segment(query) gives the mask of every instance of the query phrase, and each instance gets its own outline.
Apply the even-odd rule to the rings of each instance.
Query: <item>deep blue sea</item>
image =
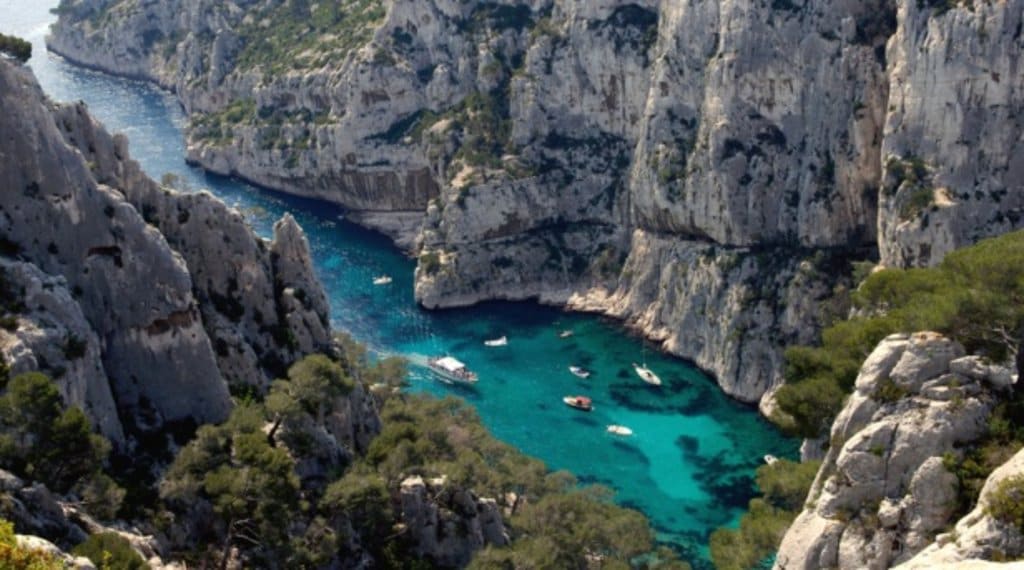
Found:
[[[128,135],[131,152],[152,178],[174,172],[193,189],[208,189],[243,212],[260,235],[270,235],[272,223],[288,210],[307,231],[317,269],[330,297],[334,327],[347,330],[378,353],[401,354],[420,364],[430,355],[450,352],[479,373],[481,380],[475,388],[452,387],[437,382],[415,365],[411,375],[412,389],[439,395],[452,393],[472,403],[495,436],[546,462],[553,469],[567,469],[584,481],[604,484],[615,489],[617,502],[639,509],[649,517],[662,540],[673,545],[699,567],[707,564],[706,544],[709,533],[721,525],[734,525],[754,492],[752,477],[764,454],[795,457],[797,443],[783,437],[752,410],[725,397],[709,377],[682,361],[647,350],[647,363],[666,383],[661,389],[647,386],[634,375],[629,363],[641,360],[642,340],[628,335],[619,324],[592,316],[576,315],[530,303],[489,303],[468,309],[434,312],[422,311],[413,300],[413,264],[383,237],[344,221],[337,207],[261,190],[236,180],[209,176],[184,164],[183,115],[173,96],[148,85],[77,68],[46,52],[43,41],[57,0],[0,0],[0,31],[31,39],[35,48],[31,66],[47,94],[55,100],[85,100],[93,114],[111,130]],[[593,397],[595,410],[588,414],[566,408],[560,398],[577,393]],[[630,426],[635,435],[625,439],[605,432],[608,423]],[[567,370],[574,363],[595,371],[587,381],[578,379]],[[507,334],[509,346],[486,349],[482,340]],[[373,286],[372,276],[390,274],[395,280],[390,286]],[[557,332],[568,328],[576,335],[560,340]]]

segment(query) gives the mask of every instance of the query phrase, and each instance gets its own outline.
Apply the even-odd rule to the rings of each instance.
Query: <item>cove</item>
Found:
[[[333,326],[347,331],[379,353],[402,355],[412,360],[411,389],[439,395],[453,394],[471,402],[494,435],[555,468],[570,470],[583,482],[604,484],[615,490],[618,503],[636,508],[648,516],[663,541],[676,547],[696,566],[707,566],[707,537],[717,526],[734,525],[754,493],[753,474],[765,454],[796,457],[796,442],[783,437],[752,410],[727,398],[709,377],[682,361],[647,350],[647,363],[666,383],[660,389],[644,385],[629,364],[642,358],[642,340],[626,334],[619,323],[528,303],[485,303],[472,308],[437,312],[422,311],[413,300],[413,262],[401,255],[386,238],[345,221],[343,212],[333,205],[271,193],[234,180],[210,175],[184,164],[183,115],[173,96],[144,83],[120,79],[75,67],[46,53],[43,41],[55,2],[0,1],[0,31],[31,39],[35,55],[30,64],[47,94],[57,101],[85,100],[91,111],[109,130],[129,136],[131,153],[154,179],[173,172],[190,189],[207,189],[243,212],[260,235],[269,235],[273,221],[290,211],[307,232],[315,263],[331,302]],[[451,352],[479,373],[481,380],[474,388],[439,384],[421,365],[428,356]],[[588,414],[567,408],[560,399],[573,393],[592,396],[595,410]],[[606,433],[607,424],[624,424],[635,431],[626,439]],[[574,363],[594,371],[588,380],[578,379],[567,370]],[[485,348],[482,340],[504,335],[510,339],[507,347]],[[391,285],[373,286],[373,275],[392,275]],[[559,330],[574,330],[572,338],[558,338]]]

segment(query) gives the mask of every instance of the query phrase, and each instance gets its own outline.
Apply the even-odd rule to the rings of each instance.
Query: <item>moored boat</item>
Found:
[[[633,435],[633,430],[628,427],[620,425],[607,425],[607,432],[617,435],[624,436],[629,436]]]
[[[507,336],[502,336],[496,339],[486,340],[485,339],[484,344],[489,347],[499,347],[508,345],[508,341]]]
[[[469,370],[465,364],[458,360],[449,356],[439,357],[429,359],[427,363],[429,369],[444,380],[455,382],[474,384],[478,381],[477,374]]]
[[[384,285],[391,284],[393,280],[390,276],[386,275],[380,275],[382,276],[377,276],[373,278],[373,285]]]
[[[644,382],[656,386],[661,386],[663,381],[652,371],[644,365],[633,363],[633,366],[636,373]]]
[[[578,377],[583,379],[587,379],[591,374],[591,372],[582,367],[578,366],[570,366],[569,369],[572,374]]]
[[[574,335],[574,331],[570,330],[564,330],[560,332],[558,336],[563,339],[571,337]]]
[[[771,465],[777,462],[778,458],[773,455],[769,454],[765,454],[763,458],[764,462],[768,465]]]
[[[565,396],[562,401],[570,407],[583,411],[591,412],[593,408],[592,401],[589,397],[583,396]]]

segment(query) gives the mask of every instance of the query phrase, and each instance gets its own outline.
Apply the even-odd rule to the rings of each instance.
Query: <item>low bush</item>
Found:
[[[145,561],[131,546],[126,539],[113,532],[105,532],[92,535],[85,541],[74,548],[72,553],[78,556],[84,556],[94,563],[101,570],[147,570],[149,566]]]

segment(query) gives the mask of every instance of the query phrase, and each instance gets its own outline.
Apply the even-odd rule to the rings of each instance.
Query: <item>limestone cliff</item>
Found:
[[[856,388],[831,428],[831,445],[801,513],[785,535],[776,558],[776,569],[842,568],[886,568],[904,563],[911,567],[976,558],[993,559],[997,550],[1011,559],[1024,553],[1019,531],[984,514],[988,494],[997,481],[1021,472],[1020,455],[992,474],[975,511],[958,521],[954,535],[943,534],[953,523],[961,489],[958,477],[949,471],[949,461],[963,453],[963,448],[985,435],[990,412],[1017,378],[1010,370],[964,354],[961,345],[931,332],[912,335],[893,335],[883,340],[865,361],[856,380]]]
[[[233,174],[273,188],[332,201],[357,211],[355,218],[394,235],[419,254],[416,296],[427,307],[464,305],[481,300],[534,298],[621,317],[714,374],[732,395],[752,402],[781,381],[782,345],[814,337],[821,324],[820,303],[848,272],[838,261],[827,271],[806,271],[806,259],[880,257],[885,265],[934,265],[952,248],[1019,227],[1024,173],[1018,159],[1024,139],[1020,65],[1022,1],[945,3],[910,0],[739,0],[623,1],[503,0],[494,2],[349,0],[329,5],[260,0],[232,1],[64,0],[48,46],[69,59],[115,73],[143,77],[174,90],[190,114],[189,158],[216,172]]]
[[[0,60],[0,130],[6,134],[0,141],[0,241],[4,245],[3,278],[15,324],[0,332],[0,353],[14,372],[41,369],[55,378],[69,403],[81,405],[102,432],[120,445],[127,434],[156,430],[178,422],[199,424],[224,419],[230,408],[229,383],[260,384],[297,356],[329,347],[330,339],[325,296],[313,273],[304,236],[290,217],[279,223],[274,242],[266,243],[245,226],[241,216],[210,196],[178,194],[149,180],[129,157],[124,137],[112,137],[90,118],[84,106],[49,103],[30,73]]]
[[[399,500],[403,530],[408,536],[417,555],[433,561],[441,567],[456,568],[464,567],[469,563],[476,551],[488,545],[498,547],[508,545],[510,538],[504,524],[500,508],[494,499],[476,497],[470,490],[454,487],[443,477],[424,481],[422,477],[414,476],[402,481],[399,491]]]

